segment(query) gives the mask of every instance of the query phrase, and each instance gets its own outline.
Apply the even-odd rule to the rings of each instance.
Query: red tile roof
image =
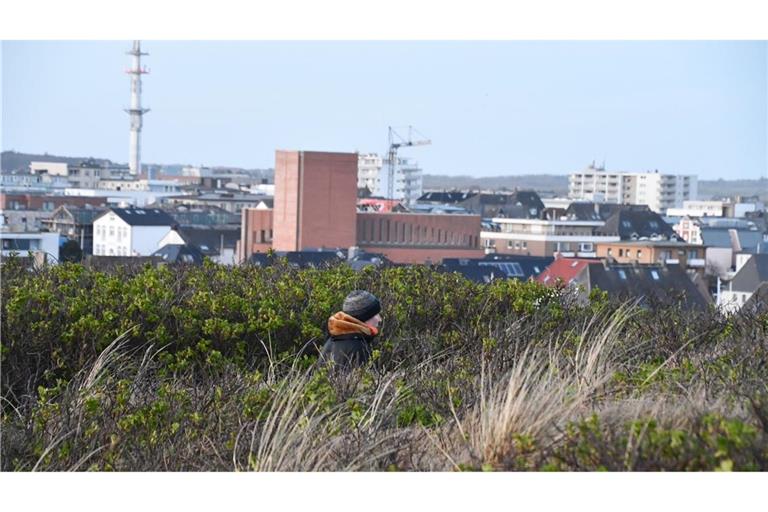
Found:
[[[540,274],[536,278],[537,281],[545,285],[554,286],[559,278],[565,284],[569,284],[585,267],[591,263],[598,261],[594,259],[572,258],[558,258],[551,264]]]

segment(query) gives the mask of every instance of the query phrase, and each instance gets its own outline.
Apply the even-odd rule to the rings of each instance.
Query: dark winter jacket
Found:
[[[374,328],[342,312],[339,312],[330,317],[328,323],[328,329],[329,335],[320,353],[320,358],[323,363],[333,362],[334,368],[347,369],[365,365],[372,353],[371,344],[378,331]]]

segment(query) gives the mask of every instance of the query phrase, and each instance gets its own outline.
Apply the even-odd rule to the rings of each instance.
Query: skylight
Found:
[[[654,280],[658,281],[660,278],[658,271],[654,270],[651,270],[651,274]]]
[[[622,280],[626,280],[627,279],[626,272],[622,269],[620,269],[617,271],[619,276]]]

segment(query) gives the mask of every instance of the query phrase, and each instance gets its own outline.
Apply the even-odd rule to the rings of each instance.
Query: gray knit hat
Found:
[[[376,296],[364,290],[354,290],[344,300],[342,311],[347,314],[354,317],[363,322],[372,318],[381,311],[381,306],[380,302]]]

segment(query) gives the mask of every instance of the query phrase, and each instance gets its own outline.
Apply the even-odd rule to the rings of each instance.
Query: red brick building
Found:
[[[391,213],[357,213],[357,245],[366,251],[384,254],[391,261],[401,263],[422,263],[427,262],[438,263],[444,258],[483,258],[483,251],[480,246],[479,236],[482,218],[478,215]]]
[[[278,251],[296,251],[321,248],[346,248],[356,244],[357,165],[358,159],[356,153],[337,153],[277,150],[276,154],[275,171],[275,187],[273,227],[273,248]]]
[[[480,215],[357,212],[357,155],[353,153],[333,153],[280,150],[276,152],[274,209],[243,209],[241,239],[238,253],[240,261],[244,261],[257,252],[265,252],[271,247],[276,251],[287,252],[326,248],[348,248],[356,245],[369,252],[381,253],[395,263],[439,263],[444,258],[480,258],[484,255],[480,242],[481,219]]]
[[[244,208],[241,213],[242,217],[240,239],[237,245],[236,254],[236,262],[245,262],[252,253],[267,252],[272,246],[272,241],[274,236],[273,229],[273,209]]]

